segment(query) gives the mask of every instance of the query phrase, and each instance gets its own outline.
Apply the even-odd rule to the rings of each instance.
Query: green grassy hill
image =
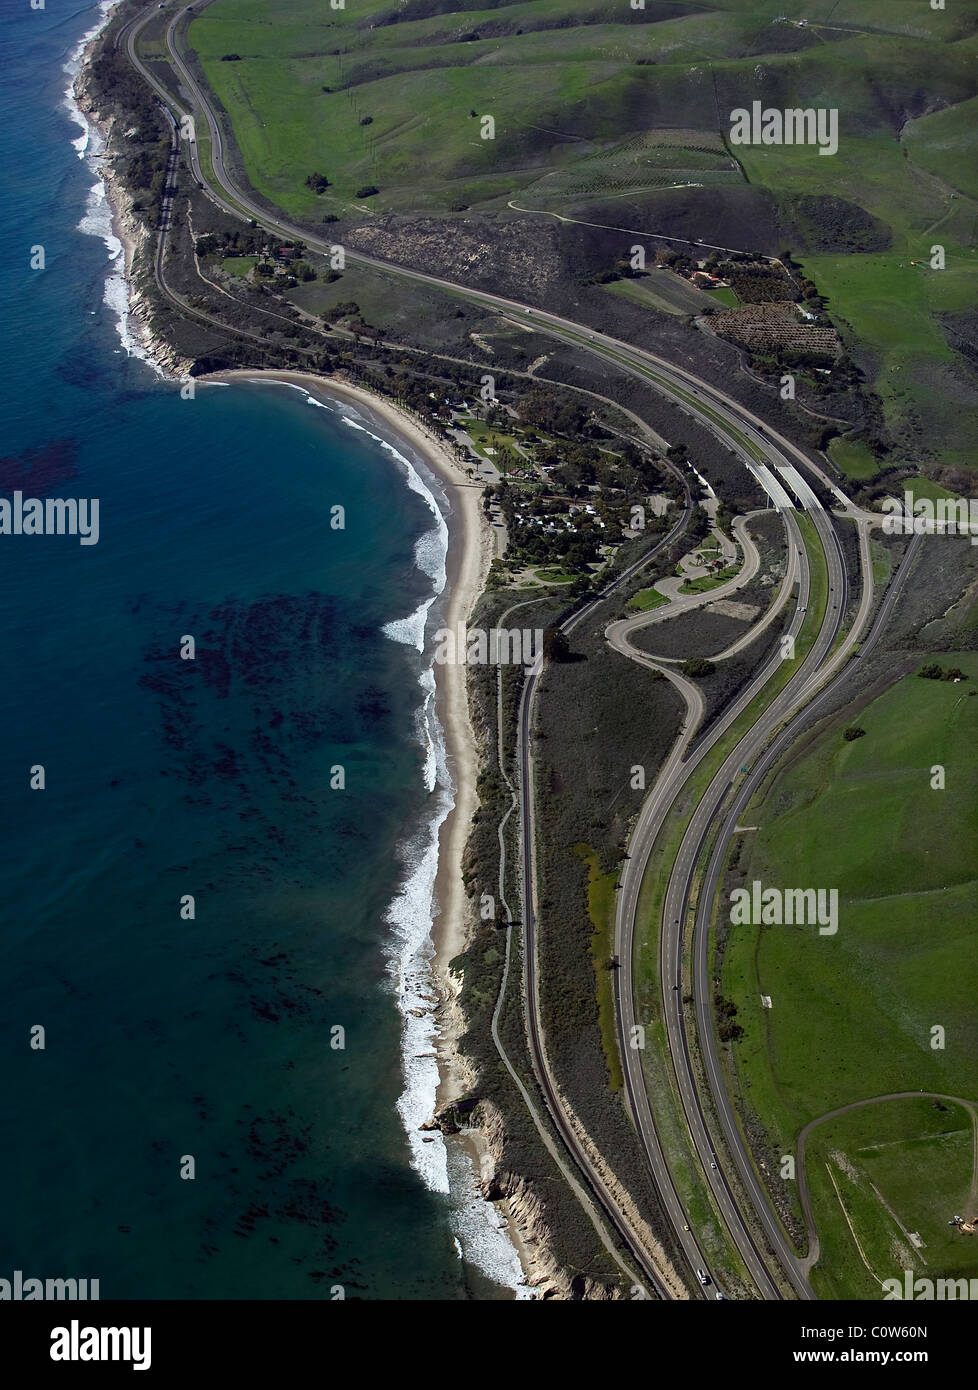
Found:
[[[708,7],[648,0],[644,11],[594,0],[529,0],[491,5],[460,0],[362,0],[336,11],[318,0],[217,0],[190,24],[189,41],[229,116],[248,177],[259,192],[297,217],[320,223],[324,215],[361,221],[381,215],[550,214],[622,228],[776,254],[789,245],[828,301],[833,319],[880,396],[891,439],[904,441],[909,463],[918,448],[939,446],[944,463],[970,466],[978,446],[978,377],[940,317],[965,313],[978,299],[978,129],[978,11],[961,2],[937,12],[918,0],[819,0],[784,20],[781,0],[717,0]],[[839,111],[839,152],[828,158],[807,147],[729,147],[730,111],[758,99],[767,107],[829,107]],[[943,245],[947,268],[930,269],[931,246]],[[318,172],[331,182],[319,195],[305,184]],[[486,115],[495,121],[494,139],[480,138]]]
[[[978,776],[972,751],[978,728],[978,660],[973,653],[940,657],[941,666],[961,666],[971,678],[958,684],[907,675],[852,718],[866,735],[847,743],[838,723],[774,780],[761,803],[742,818],[760,829],[744,837],[740,868],[748,884],[758,878],[765,886],[838,888],[839,932],[827,937],[808,927],[731,927],[724,952],[722,993],[736,1002],[745,1035],[734,1047],[739,1089],[764,1125],[777,1153],[792,1153],[800,1127],[838,1107],[897,1091],[921,1089],[978,1101],[978,1025],[970,976],[975,936],[974,888],[978,872]],[[817,1130],[812,1152],[813,1193],[829,1204],[831,1228],[842,1238],[824,1167],[830,1139],[837,1148],[854,1125],[869,1143],[877,1106],[854,1120],[840,1118]],[[947,1219],[959,1212],[962,1199],[956,1188],[943,1193]],[[908,1110],[908,1125],[889,1138],[908,1144],[919,1116]],[[868,1222],[863,1239],[881,1249],[879,1225]],[[944,766],[946,789],[931,788],[933,767]],[[857,1258],[849,1269],[859,1288],[867,1270]],[[966,1243],[974,1274],[978,1269],[977,1241]],[[936,1025],[944,1029],[944,1046],[932,1046]],[[895,1170],[886,1177],[891,1187],[903,1181]],[[761,995],[771,996],[771,1009],[762,1008]],[[966,1188],[971,1183],[969,1136]]]

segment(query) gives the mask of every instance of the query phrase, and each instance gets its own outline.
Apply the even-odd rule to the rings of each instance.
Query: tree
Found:
[[[569,643],[564,633],[555,627],[546,627],[543,634],[543,655],[546,662],[559,663],[568,660],[570,653]]]

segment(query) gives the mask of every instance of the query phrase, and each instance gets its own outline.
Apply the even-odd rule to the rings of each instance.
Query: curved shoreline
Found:
[[[492,536],[480,504],[482,485],[471,483],[440,439],[407,413],[380,396],[342,380],[299,371],[239,368],[197,377],[200,385],[217,382],[280,381],[355,406],[392,446],[407,442],[422,458],[444,487],[453,509],[446,519],[448,530],[445,587],[442,594],[442,625],[453,628],[467,623],[485,585],[492,554]],[[445,735],[447,756],[455,787],[455,804],[441,828],[436,892],[440,910],[433,933],[436,949],[435,967],[440,977],[448,977],[450,962],[466,944],[466,899],[461,873],[462,857],[476,803],[477,751],[469,715],[464,666],[448,663],[435,665],[436,711]]]
[[[478,798],[475,791],[480,759],[469,712],[465,665],[434,663],[435,713],[444,736],[446,765],[453,784],[452,804],[438,828],[437,868],[432,896],[434,915],[429,933],[433,951],[429,969],[438,1000],[434,1037],[439,1078],[435,1098],[435,1113],[470,1091],[475,1075],[457,1047],[465,1024],[458,1005],[462,978],[451,970],[451,962],[468,945],[468,901],[462,877],[462,860]],[[200,385],[272,381],[299,388],[321,401],[352,405],[378,436],[399,451],[406,445],[417,454],[438,481],[449,503],[445,586],[433,605],[439,616],[439,625],[454,630],[467,623],[484,589],[493,554],[494,538],[481,504],[482,484],[472,482],[441,440],[419,420],[380,395],[344,380],[302,371],[236,368],[195,378]],[[492,1174],[494,1166],[487,1142],[478,1128],[456,1135],[471,1165],[475,1182]],[[533,1274],[532,1259],[503,1198],[497,1204],[506,1222],[503,1227],[522,1268],[524,1286]]]

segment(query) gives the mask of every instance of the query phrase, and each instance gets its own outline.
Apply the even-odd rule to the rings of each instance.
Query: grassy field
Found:
[[[881,1280],[901,1277],[905,1268],[929,1277],[974,1277],[978,1266],[978,1238],[947,1224],[958,1214],[968,1219],[975,1215],[975,1112],[971,1107],[924,1097],[886,1101],[839,1116],[812,1131],[806,1157],[815,1218],[824,1252],[813,1281],[822,1298],[858,1297],[878,1300]]]
[[[254,268],[258,258],[254,256],[226,257],[221,263],[221,269],[237,277],[244,277]]]
[[[669,602],[667,598],[654,588],[647,588],[639,591],[628,601],[627,608],[632,611],[645,612]]]
[[[966,967],[973,954],[978,778],[972,751],[978,727],[978,704],[971,695],[978,679],[978,656],[953,654],[941,664],[961,666],[972,678],[959,684],[924,680],[911,673],[853,717],[866,736],[847,743],[837,725],[774,781],[763,800],[743,817],[761,829],[745,838],[741,867],[748,883],[758,878],[764,885],[838,888],[840,928],[834,937],[808,927],[731,927],[723,959],[723,993],[737,1003],[745,1035],[734,1047],[738,1085],[780,1152],[791,1153],[800,1127],[838,1106],[891,1092],[919,1089],[977,1099],[978,1023]],[[932,789],[932,769],[945,768],[946,790]],[[772,997],[770,1010],[761,1006],[761,994]],[[822,1197],[832,1187],[820,1177]]]
[[[864,442],[858,441],[851,441],[841,438],[834,438],[830,443],[828,452],[833,461],[851,478],[858,480],[873,477],[879,470],[880,464]]]
[[[738,307],[739,301],[736,294],[730,287],[720,286],[707,292],[712,299],[727,307]]]
[[[680,589],[680,594],[695,594],[709,591],[725,583],[739,573],[740,565],[735,565],[712,574],[704,575],[683,584]]]
[[[978,300],[978,201],[966,191],[967,179],[952,182],[929,170],[931,143],[940,144],[940,126],[921,121],[913,139],[896,139],[891,131],[868,129],[866,112],[855,112],[837,93],[829,103],[840,105],[839,152],[829,160],[810,149],[779,147],[745,149],[741,159],[753,185],[811,197],[825,190],[826,164],[832,163],[836,193],[856,202],[890,228],[891,244],[884,250],[855,255],[829,246],[800,257],[806,274],[818,285],[851,350],[874,352],[873,381],[892,431],[911,441],[927,439],[943,441],[945,463],[972,465],[978,432],[973,410],[948,413],[948,400],[962,397],[961,363],[944,334],[938,315],[969,312]],[[962,120],[957,138],[958,168],[973,166],[978,149],[975,123]],[[944,268],[931,267],[932,247],[943,247]],[[924,60],[931,46],[904,44]],[[963,144],[970,138],[970,156],[963,158]],[[912,443],[903,462],[914,463]],[[871,66],[869,48],[862,51],[862,60]]]
[[[603,286],[607,291],[645,307],[649,307],[675,315],[701,313],[710,306],[714,298],[712,293],[700,290],[682,277],[666,269],[658,269],[639,279],[625,279]]]
[[[888,582],[892,569],[892,554],[888,547],[874,537],[870,541],[872,565],[872,571],[874,584],[883,586]]]
[[[378,210],[436,208],[497,199],[594,153],[604,156],[585,172],[576,194],[667,183],[694,177],[708,154],[738,177],[711,130],[691,135],[697,146],[671,148],[668,164],[657,154],[646,157],[621,138],[642,123],[620,118],[640,105],[651,75],[637,63],[650,52],[645,25],[615,24],[562,28],[575,13],[590,17],[594,6],[581,0],[559,5],[552,0],[503,7],[510,32],[488,40],[477,37],[480,25],[493,24],[500,10],[465,10],[462,22],[467,41],[460,43],[458,17],[442,15],[411,19],[412,7],[394,24],[381,22],[391,12],[386,0],[364,0],[348,10],[325,9],[315,0],[290,0],[288,7],[263,0],[221,0],[192,22],[189,39],[232,121],[248,172],[257,188],[294,214],[365,207],[356,188],[373,183],[382,189]],[[319,198],[303,185],[312,172],[324,172],[334,186]],[[482,138],[481,115],[493,116],[494,138]]]

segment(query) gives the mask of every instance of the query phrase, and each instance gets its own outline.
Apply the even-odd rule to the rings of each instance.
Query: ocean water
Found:
[[[71,536],[0,536],[0,820],[3,849],[0,949],[0,1184],[5,1266],[0,1275],[99,1278],[102,1298],[333,1298],[441,1299],[511,1297],[520,1271],[458,1152],[416,1133],[433,1104],[432,1024],[407,1012],[425,991],[437,827],[452,803],[424,642],[437,620],[444,577],[446,499],[416,458],[373,435],[365,419],[271,382],[201,387],[189,402],[142,357],[125,321],[125,283],[97,168],[98,142],[73,116],[64,96],[79,44],[108,7],[3,2],[5,76],[0,134],[0,295],[3,304],[0,496],[98,498],[99,541],[87,547]],[[35,247],[44,246],[45,270],[29,269]],[[334,507],[345,508],[345,529],[333,528]]]

